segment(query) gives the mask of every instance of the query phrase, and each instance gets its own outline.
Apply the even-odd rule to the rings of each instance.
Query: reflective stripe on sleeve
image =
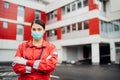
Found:
[[[36,60],[34,63],[33,67],[34,69],[38,69],[38,68],[40,61],[41,60]]]
[[[53,54],[58,55],[58,53],[57,52],[53,52]]]
[[[31,73],[31,67],[30,66],[26,66],[26,73]]]
[[[14,62],[13,61],[12,66],[15,66],[16,63]]]
[[[53,56],[49,55],[46,59],[47,60],[51,58]]]

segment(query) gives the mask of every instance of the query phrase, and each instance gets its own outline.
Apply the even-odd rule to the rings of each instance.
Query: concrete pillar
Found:
[[[100,61],[100,54],[99,47],[99,43],[92,43],[91,47],[92,45],[92,57],[91,55],[92,59],[92,64],[95,65],[99,65]]]
[[[77,52],[77,59],[79,60],[83,60],[84,59],[83,54],[83,47],[81,46],[79,46]]]
[[[115,63],[116,59],[116,55],[115,44],[116,43],[112,42],[110,44],[110,59],[112,63]]]
[[[62,47],[62,53],[63,59],[61,60],[66,61],[67,61],[67,47]]]

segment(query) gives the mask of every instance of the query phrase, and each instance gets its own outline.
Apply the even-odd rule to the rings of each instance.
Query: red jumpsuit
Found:
[[[57,57],[58,55],[56,49],[56,47],[52,44],[46,41],[44,41],[42,42],[42,46],[34,46],[32,42],[32,40],[30,41],[24,42],[21,44],[19,46],[16,53],[15,58],[16,56],[25,58],[27,61],[26,65],[24,65],[16,63],[13,62],[13,70],[18,74],[19,74],[18,80],[50,80],[50,73],[55,69],[57,61]]]

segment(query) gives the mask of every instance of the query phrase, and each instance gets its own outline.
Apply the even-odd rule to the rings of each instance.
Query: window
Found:
[[[4,6],[5,8],[9,8],[9,3],[8,2],[4,2]]]
[[[24,17],[24,7],[23,6],[19,6],[18,9],[18,16]]]
[[[53,19],[53,10],[50,14],[50,19]]]
[[[49,15],[48,18],[49,20],[53,19],[57,17],[57,11],[56,10],[51,12],[47,15]]]
[[[17,35],[23,35],[23,25],[18,25],[17,31]]]
[[[74,4],[76,3],[72,4],[72,11],[76,10],[76,4]]]
[[[88,25],[88,21],[84,21],[84,29],[88,29],[89,28]]]
[[[78,30],[82,30],[82,22],[79,22],[78,25]]]
[[[50,20],[50,16],[48,12],[47,17],[48,22]]]
[[[113,25],[114,32],[115,31],[120,31],[120,20],[116,20],[111,22]]]
[[[107,27],[107,22],[101,21],[101,31],[107,33],[108,32]]]
[[[55,11],[57,10],[53,11],[53,18],[56,18],[57,16],[57,11]]]
[[[62,34],[66,33],[65,32],[65,27],[62,27]]]
[[[47,35],[48,38],[50,36],[49,31],[46,31]]]
[[[35,19],[40,19],[40,13],[41,12],[37,11],[35,13]]]
[[[71,4],[67,5],[67,13],[71,12],[70,11],[70,5]]]
[[[71,32],[70,31],[70,25],[67,25],[67,33]]]
[[[119,31],[120,29],[119,25],[115,24],[114,26],[114,30],[117,31]]]
[[[76,31],[76,24],[72,24],[72,30],[73,32]]]
[[[23,25],[18,24],[17,27],[17,31],[15,32],[17,32],[16,36],[16,40],[20,41],[24,40],[24,29]]]
[[[22,6],[18,6],[18,13],[17,20],[20,22],[24,22],[24,7]]]
[[[77,8],[81,8],[82,6],[81,2],[79,0],[77,3]]]
[[[57,34],[55,29],[51,30],[49,30],[47,34],[47,35],[51,37],[56,35]]]
[[[101,21],[101,32],[103,32],[103,21]]]
[[[109,22],[107,25],[109,29],[109,32],[113,32],[113,24]]]
[[[49,30],[49,36],[52,36],[52,30]]]
[[[103,1],[103,11],[106,12],[106,1]]]
[[[115,42],[115,47],[120,47],[120,42]]]
[[[23,33],[23,30],[19,28],[17,30],[17,34],[20,35]]]
[[[62,7],[62,14],[65,14],[65,7],[66,6]]]
[[[83,5],[84,7],[88,6],[88,0],[83,0]]]
[[[8,28],[8,22],[4,21],[3,24],[3,28],[6,28],[4,29]]]
[[[52,30],[51,31],[51,35],[54,36],[56,35],[56,30],[54,29]]]

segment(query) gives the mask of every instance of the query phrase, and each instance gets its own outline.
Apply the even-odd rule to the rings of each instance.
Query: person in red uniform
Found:
[[[32,40],[24,42],[20,44],[17,50],[14,58],[13,61],[12,65],[14,72],[18,74],[19,75],[18,80],[50,80],[50,76],[51,72],[55,69],[57,61],[57,55],[58,57],[57,51],[55,45],[51,44],[51,43],[44,40],[43,37],[43,36],[45,32],[45,25],[43,21],[41,20],[36,20],[32,22],[31,27],[31,34],[33,38]]]

